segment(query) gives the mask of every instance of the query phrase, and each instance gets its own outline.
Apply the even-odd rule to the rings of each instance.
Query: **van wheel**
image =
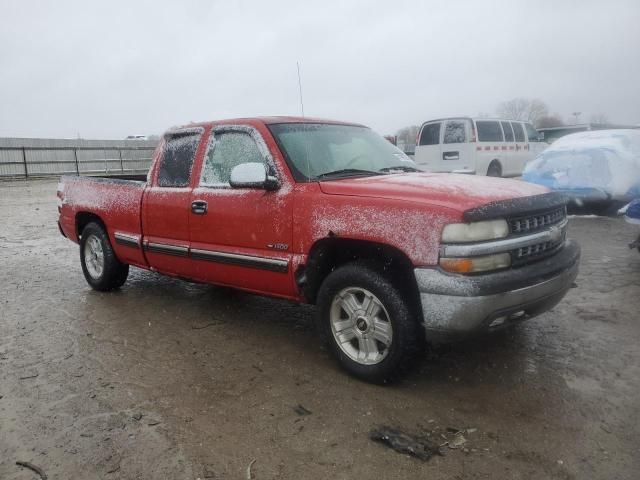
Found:
[[[356,262],[341,267],[332,272],[323,282],[318,295],[318,325],[320,332],[328,342],[331,351],[343,368],[356,377],[372,383],[386,383],[395,379],[404,372],[418,351],[420,330],[407,298],[399,292],[389,280],[368,265]]]
[[[90,222],[82,231],[80,246],[80,256],[83,273],[88,284],[94,289],[100,291],[108,291],[116,289],[122,286],[125,282],[127,278],[129,270],[129,265],[123,263],[118,260],[111,246],[107,233],[101,225],[95,222]]]
[[[502,175],[502,168],[499,162],[494,160],[495,161],[492,161],[488,168],[487,175],[487,176],[496,177],[501,177]]]

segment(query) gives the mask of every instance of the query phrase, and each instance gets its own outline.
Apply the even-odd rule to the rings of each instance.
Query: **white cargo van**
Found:
[[[464,173],[493,176],[520,176],[527,161],[533,158],[548,146],[532,125],[527,122],[482,118],[458,117],[433,120],[426,122],[422,125],[418,134],[414,160],[420,169],[432,172],[447,172]]]

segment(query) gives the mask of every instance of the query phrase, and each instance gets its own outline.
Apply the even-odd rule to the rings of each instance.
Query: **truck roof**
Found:
[[[192,123],[178,127],[178,129],[193,127],[206,127],[216,125],[241,124],[252,124],[261,123],[266,125],[288,123],[317,123],[352,126],[367,127],[361,124],[314,117],[288,116],[261,116],[259,117],[250,117],[226,119]]]

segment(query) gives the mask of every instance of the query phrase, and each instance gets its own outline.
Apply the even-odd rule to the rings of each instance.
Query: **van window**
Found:
[[[445,127],[443,143],[445,144],[458,143],[466,143],[466,122],[463,120],[451,120],[446,122],[446,127]]]
[[[523,127],[521,123],[515,122],[511,122],[514,131],[515,137],[516,142],[525,142],[525,136]]]
[[[502,127],[504,132],[505,140],[507,142],[514,142],[514,134],[510,123],[508,122],[501,122]]]
[[[161,161],[158,174],[158,185],[161,187],[183,187],[188,186],[195,154],[200,141],[201,133],[177,133],[167,137],[164,144]]]
[[[439,144],[440,130],[441,123],[431,123],[423,127],[420,137],[419,145],[435,145]]]
[[[525,127],[529,142],[537,142],[541,141],[539,133],[531,124],[527,123],[526,122]]]
[[[481,121],[476,121],[477,132],[478,136],[478,141],[483,142],[500,142],[504,141],[502,129],[497,121],[489,121],[483,120]]]

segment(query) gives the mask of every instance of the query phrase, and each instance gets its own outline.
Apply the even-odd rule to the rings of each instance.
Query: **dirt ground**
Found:
[[[432,351],[400,384],[382,387],[365,384],[345,375],[318,342],[312,326],[313,308],[168,278],[134,269],[121,291],[105,294],[90,290],[82,276],[77,246],[59,235],[56,225],[56,181],[0,182],[0,479],[35,479],[36,474],[15,464],[24,460],[41,467],[50,479],[245,479],[251,462],[252,479],[316,479],[320,478],[435,479],[637,479],[640,463],[640,253],[627,249],[637,230],[616,218],[571,218],[569,234],[580,242],[584,252],[576,288],[552,311],[509,331]],[[370,430],[382,424],[415,434],[429,430],[436,439],[449,428],[466,429],[464,444],[424,463],[368,440]]]

